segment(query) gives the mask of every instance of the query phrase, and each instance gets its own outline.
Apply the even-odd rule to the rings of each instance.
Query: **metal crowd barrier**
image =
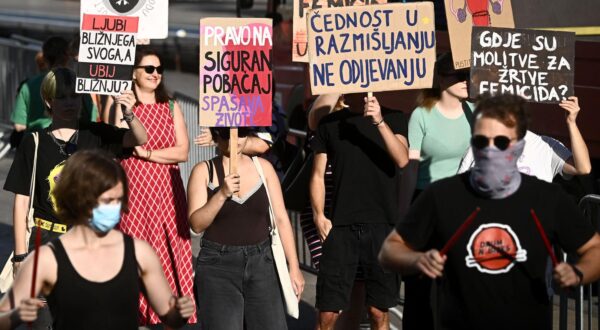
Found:
[[[600,323],[598,317],[600,310],[600,303],[598,299],[598,290],[600,287],[600,281],[580,287],[580,288],[572,293],[564,290],[561,291],[559,299],[559,330],[573,329],[573,321],[569,325],[570,316],[574,317],[574,330],[595,329],[600,329]],[[587,220],[596,228],[600,230],[600,195],[595,195],[591,194],[583,197],[579,203],[579,207]],[[565,255],[566,260],[573,261],[577,257]],[[569,315],[572,309],[574,304],[574,315]]]
[[[2,100],[0,107],[0,124],[10,124],[10,115],[14,106],[17,89],[22,81],[38,73],[35,61],[35,55],[42,49],[38,43],[31,43],[27,44],[18,40],[4,38],[0,38],[0,83],[0,100]]]

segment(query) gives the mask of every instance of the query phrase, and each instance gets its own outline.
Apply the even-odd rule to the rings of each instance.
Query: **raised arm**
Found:
[[[312,105],[308,110],[308,126],[310,130],[314,131],[316,130],[321,119],[325,116],[333,111],[339,100],[342,94],[335,93],[333,94],[325,94],[318,96]]]
[[[158,258],[152,247],[146,242],[139,240],[135,240],[135,253],[141,273],[141,278],[147,293],[150,304],[155,312],[158,314],[162,322],[166,325],[173,328],[178,328],[182,326],[186,323],[188,318],[192,316],[195,310],[195,305],[191,297],[186,296],[178,297],[172,291],[165,277],[162,267]]]
[[[580,110],[577,97],[573,96],[560,102],[560,107],[567,111],[566,116],[566,121],[570,138],[573,157],[567,160],[563,167],[563,173],[571,175],[588,175],[591,171],[591,162],[587,146],[577,125],[576,120],[578,114]]]
[[[186,124],[180,107],[177,102],[174,102],[174,112],[173,117],[175,133],[175,144],[174,146],[161,149],[150,150],[140,146],[134,149],[134,153],[136,156],[152,162],[164,164],[174,164],[187,161],[188,159],[189,143]]]
[[[404,168],[408,163],[408,143],[405,137],[399,134],[395,134],[387,124],[384,119],[382,114],[380,105],[375,97],[367,97],[365,100],[365,109],[364,116],[370,116],[372,120],[373,125],[375,125],[380,133],[384,141],[388,154],[398,167]]]
[[[133,113],[133,107],[136,101],[133,91],[123,91],[121,95],[115,97],[115,107],[121,108],[122,116],[125,120],[124,121],[129,129],[125,134],[123,138],[123,146],[127,148],[141,145],[147,142],[148,138],[146,130],[143,125]]]
[[[277,174],[269,162],[259,157],[259,161],[263,170],[267,184],[277,227],[280,235],[284,251],[288,264],[291,281],[298,299],[300,299],[300,296],[304,289],[304,279],[299,267],[299,263],[295,246],[294,235],[284,202],[281,188]]]
[[[207,164],[203,162],[196,165],[192,171],[188,184],[188,221],[191,228],[195,233],[200,233],[210,226],[227,199],[231,197],[234,193],[239,192],[240,186],[240,178],[238,174],[230,174],[225,177],[223,186],[207,201],[208,169]]]

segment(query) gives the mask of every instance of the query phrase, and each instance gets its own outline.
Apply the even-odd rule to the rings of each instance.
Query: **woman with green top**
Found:
[[[418,106],[413,112],[410,118],[408,131],[409,143],[409,156],[410,162],[405,176],[414,190],[413,199],[431,183],[456,174],[462,157],[469,146],[471,130],[472,105],[466,101],[468,97],[468,88],[467,83],[469,72],[465,70],[454,70],[451,53],[445,53],[437,58],[435,69],[436,73],[432,89],[422,91],[418,100]],[[405,305],[403,323],[403,329],[418,329],[422,330],[433,329],[432,315],[429,303],[429,290],[432,282],[427,279],[406,277],[405,282]]]

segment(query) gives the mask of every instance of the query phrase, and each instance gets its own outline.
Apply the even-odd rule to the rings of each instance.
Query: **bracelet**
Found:
[[[125,121],[127,123],[131,123],[135,117],[133,112],[128,112],[130,113],[123,113],[123,119],[122,117],[121,121]]]
[[[583,282],[583,278],[584,276],[582,272],[579,268],[572,264],[569,264],[576,275],[577,276],[579,281],[578,282],[577,286],[581,286]]]
[[[384,122],[384,118],[382,116],[382,118],[379,122],[375,123],[371,123],[375,126],[378,126]]]
[[[12,263],[20,262],[24,261],[28,254],[29,253],[26,253],[22,254],[17,254],[13,255],[13,256],[11,260]]]

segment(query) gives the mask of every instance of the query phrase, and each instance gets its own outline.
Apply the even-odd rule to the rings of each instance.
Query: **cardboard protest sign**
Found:
[[[200,115],[200,126],[221,127],[271,126],[272,120],[271,115],[273,86],[271,57],[272,41],[272,21],[268,19],[244,18],[208,18],[200,20]]]
[[[168,18],[169,0],[81,0],[80,13],[81,20],[84,14],[124,16],[139,17],[139,28],[137,38],[144,39],[165,39],[168,35]]]
[[[574,95],[574,59],[575,33],[565,32],[475,27],[473,31],[472,42],[473,47],[471,73],[470,96],[476,96],[483,93],[489,93],[493,95],[507,93],[520,95],[532,102],[547,103],[557,103],[570,96]]]
[[[336,7],[357,6],[377,4],[383,4],[387,3],[387,0],[294,0],[293,9],[292,61],[297,62],[308,62],[307,16],[309,10],[314,9],[319,9]]]
[[[135,17],[119,16],[91,15],[84,14],[82,21],[80,35],[80,44],[78,60],[76,93],[94,93],[106,95],[118,95],[125,90],[132,90],[132,69],[135,59],[135,41],[139,18]]]
[[[485,27],[495,27],[514,28],[515,26],[511,0],[444,0],[451,50],[453,57],[455,70],[470,67],[471,51],[471,38],[472,28],[476,26]]]
[[[435,37],[434,8],[432,2],[404,3],[359,7],[334,8],[319,10],[311,10],[308,15],[309,54],[310,58],[309,68],[312,94],[369,92],[411,89],[430,88],[433,81],[435,58]]]

